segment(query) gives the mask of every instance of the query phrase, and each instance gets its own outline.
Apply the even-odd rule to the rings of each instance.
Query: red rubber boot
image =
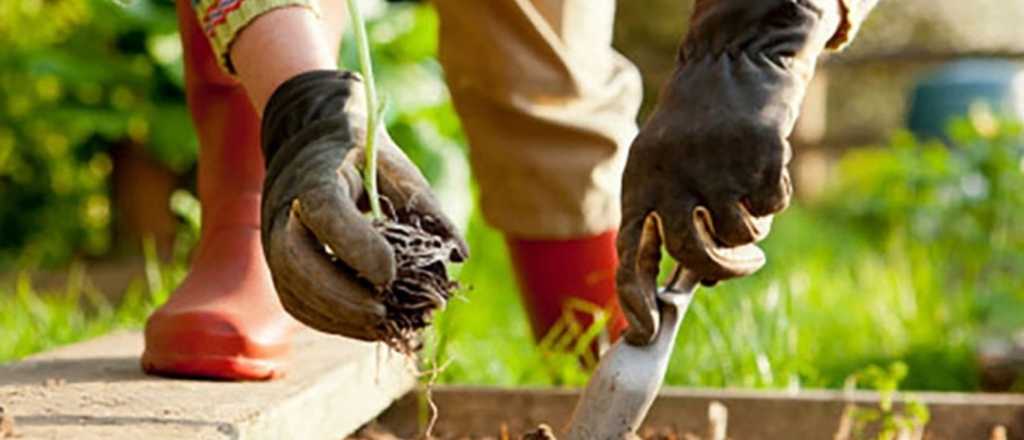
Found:
[[[145,351],[141,359],[144,370],[151,374],[231,380],[267,380],[283,375],[293,335],[300,325],[286,314],[276,295],[260,242],[260,198],[264,167],[259,141],[260,121],[241,86],[219,70],[205,36],[200,31],[187,0],[178,0],[179,23],[185,49],[187,93],[190,109],[200,138],[199,171],[199,196],[202,206],[203,228],[188,276],[167,302],[148,319],[145,331]]]
[[[615,273],[618,263],[615,245],[616,231],[610,231],[597,236],[570,240],[531,240],[507,238],[512,263],[515,270],[525,306],[530,319],[535,338],[539,341],[549,342],[554,338],[568,334],[571,338],[577,331],[567,329],[575,324],[577,329],[586,329],[593,321],[593,314],[583,309],[598,307],[611,314],[607,328],[613,342],[627,325],[618,305],[615,286]]]

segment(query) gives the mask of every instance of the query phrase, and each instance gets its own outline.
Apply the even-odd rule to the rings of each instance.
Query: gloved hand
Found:
[[[372,226],[369,217],[358,207],[367,205],[361,174],[365,141],[365,113],[360,79],[349,72],[315,71],[296,76],[279,87],[268,102],[263,118],[262,143],[267,165],[262,204],[262,243],[277,292],[286,310],[299,320],[315,329],[348,337],[372,341],[379,338],[377,330],[385,318],[385,308],[375,294],[376,288],[388,285],[397,276],[394,250]],[[425,229],[457,244],[450,260],[463,261],[468,254],[466,245],[451,222],[442,212],[425,179],[389,137],[382,132],[377,140],[379,190],[400,217],[414,213],[419,216]]]
[[[676,70],[662,92],[660,102],[631,147],[623,179],[622,209],[623,223],[617,245],[621,263],[617,278],[620,300],[630,324],[626,339],[635,345],[645,345],[654,339],[659,326],[655,293],[662,240],[670,255],[708,284],[753,273],[765,264],[764,254],[755,244],[768,234],[772,214],[782,211],[788,204],[792,190],[787,167],[791,153],[788,141],[819,55],[842,22],[841,0],[698,0],[690,30],[681,47]]]

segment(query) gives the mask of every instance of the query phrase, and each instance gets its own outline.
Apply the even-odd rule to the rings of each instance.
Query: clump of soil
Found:
[[[557,440],[552,430],[549,426],[545,424],[541,424],[536,430],[528,433],[523,436],[521,440]]]
[[[12,415],[6,413],[4,407],[0,406],[0,438],[4,438],[13,437],[15,433],[14,419]]]
[[[443,308],[458,289],[459,284],[449,278],[446,265],[456,248],[455,244],[432,232],[433,219],[413,214],[400,214],[397,221],[389,219],[375,221],[374,226],[394,249],[397,266],[397,275],[394,282],[378,291],[386,308],[386,320],[378,330],[383,341],[406,355],[419,349],[418,333],[429,325],[434,312]]]

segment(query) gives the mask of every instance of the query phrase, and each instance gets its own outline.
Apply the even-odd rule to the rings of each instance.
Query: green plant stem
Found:
[[[360,67],[363,78],[367,110],[367,118],[365,156],[365,164],[363,172],[364,187],[367,192],[371,211],[374,218],[380,220],[385,219],[380,203],[380,198],[377,185],[377,155],[376,142],[380,116],[378,100],[365,22],[359,9],[357,0],[347,0],[348,9],[350,14],[358,52]]]

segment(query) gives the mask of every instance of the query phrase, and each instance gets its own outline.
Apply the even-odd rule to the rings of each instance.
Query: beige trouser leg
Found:
[[[489,223],[512,236],[531,239],[572,238],[594,235],[619,227],[619,188],[626,151],[636,132],[636,116],[641,98],[641,80],[637,70],[611,47],[615,0],[435,0],[441,19],[440,58],[446,73],[447,81],[470,144],[470,160],[480,186],[482,210]]]

